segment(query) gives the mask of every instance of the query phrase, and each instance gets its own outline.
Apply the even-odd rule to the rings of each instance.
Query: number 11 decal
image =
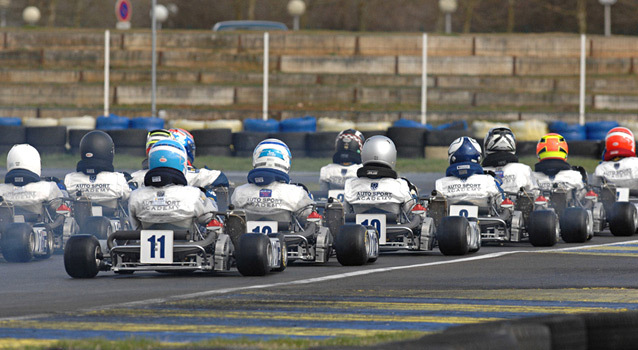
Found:
[[[168,264],[173,263],[173,231],[142,230],[140,234],[140,262],[150,264]]]

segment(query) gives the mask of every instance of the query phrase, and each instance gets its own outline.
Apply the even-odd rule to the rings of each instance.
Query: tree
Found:
[[[508,9],[507,28],[507,32],[511,34],[514,30],[515,26],[515,0],[508,0]]]

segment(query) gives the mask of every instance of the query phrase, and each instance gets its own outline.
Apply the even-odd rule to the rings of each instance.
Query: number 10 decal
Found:
[[[148,264],[169,264],[173,263],[173,231],[142,230],[140,236],[140,262]]]
[[[386,244],[386,216],[383,214],[356,214],[356,223],[365,226],[370,226],[374,227],[377,231],[379,235],[379,244]]]

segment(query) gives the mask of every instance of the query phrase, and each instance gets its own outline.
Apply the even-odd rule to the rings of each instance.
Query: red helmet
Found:
[[[609,131],[605,139],[605,149],[603,157],[603,161],[609,161],[615,158],[634,157],[636,156],[635,148],[636,146],[634,136],[630,129],[623,127],[616,127]]]

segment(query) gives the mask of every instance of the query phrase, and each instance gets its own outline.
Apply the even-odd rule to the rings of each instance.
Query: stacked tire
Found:
[[[64,153],[66,150],[66,145],[67,131],[65,126],[41,126],[39,127],[26,127],[26,142],[36,148],[40,154],[47,154]]]
[[[322,132],[309,133],[306,137],[306,156],[313,158],[332,158],[335,152],[335,142],[337,135],[338,137],[339,132],[335,131],[326,131]]]
[[[0,153],[7,153],[15,144],[26,143],[26,128],[21,125],[21,120],[18,118],[8,118],[0,118],[0,133],[4,136],[0,140]]]
[[[232,156],[231,145],[233,141],[233,135],[230,129],[201,129],[197,130],[190,130],[196,142],[196,151],[197,155],[208,155],[220,157],[228,157]]]
[[[424,137],[426,130],[423,128],[399,127],[390,127],[387,132],[387,136],[393,141],[397,149],[397,156],[401,158],[423,158],[425,155],[425,149]]]
[[[125,154],[135,156],[145,156],[145,149],[147,133],[147,129],[116,129],[106,131],[111,137],[115,145],[115,154]]]

